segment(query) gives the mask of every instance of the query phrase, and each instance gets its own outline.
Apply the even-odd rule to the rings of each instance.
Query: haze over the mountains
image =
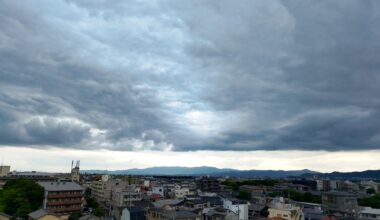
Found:
[[[224,168],[220,169],[221,168],[203,166],[201,167],[182,167],[174,166],[172,167],[153,167],[141,169],[136,169],[116,170],[112,171],[98,170],[84,170],[80,172],[85,173],[121,174],[136,175],[168,175],[191,176],[207,175],[216,176],[229,176],[252,177],[271,177],[275,178],[291,176],[299,176],[305,174],[312,174],[317,172],[305,169],[303,170],[265,170],[241,170]]]
[[[221,168],[203,166],[201,167],[183,167],[173,166],[171,167],[152,167],[141,169],[110,170],[82,170],[81,172],[83,173],[124,175],[158,175],[181,176],[219,176],[242,177],[258,177],[281,178],[293,176],[294,177],[300,177],[309,178],[317,175],[324,178],[331,178],[348,179],[363,178],[380,179],[380,170],[371,170],[352,172],[339,172],[323,173],[310,170],[306,169],[300,170],[241,170],[224,168],[220,169]]]

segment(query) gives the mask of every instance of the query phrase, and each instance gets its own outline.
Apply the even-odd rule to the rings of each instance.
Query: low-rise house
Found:
[[[146,209],[151,208],[155,207],[153,206],[155,205],[151,202],[146,200],[142,200],[140,201],[136,201],[132,202],[132,206],[134,207],[138,207]]]
[[[201,199],[203,198],[197,198],[199,199],[184,200],[183,202],[183,206],[185,207],[197,209],[201,209],[210,207],[210,202],[206,200]]]
[[[0,220],[11,220],[12,218],[13,217],[5,213],[1,212],[0,213]]]
[[[167,199],[165,200],[159,200],[153,203],[156,208],[166,208],[164,209],[173,208],[179,206],[183,201],[183,200]]]
[[[323,215],[322,205],[317,203],[298,202],[293,202],[294,205],[301,207],[302,211],[302,215],[305,220],[320,220],[323,218],[324,214]]]
[[[101,220],[101,218],[93,215],[91,214],[87,214],[89,215],[85,215],[78,218],[78,220]]]
[[[303,208],[302,211],[303,219],[308,220],[321,220],[325,217],[322,210],[320,210],[309,208]]]
[[[269,214],[267,219],[274,219],[281,218],[287,220],[301,220],[302,218],[302,209],[298,206],[290,203],[286,203],[283,197],[279,197],[281,198],[275,198],[272,202],[271,206],[268,210]]]
[[[122,210],[122,214],[120,220],[145,220],[146,218],[145,213],[146,215],[145,209],[140,207],[127,207]]]
[[[60,218],[56,215],[53,213],[52,213],[45,209],[40,209],[38,210],[37,210],[28,214],[28,219],[31,220],[60,220]]]
[[[358,216],[363,219],[380,219],[380,209],[376,209],[368,207],[365,207],[363,210],[359,211]]]
[[[153,208],[148,210],[146,217],[147,220],[201,220],[201,216],[197,214],[190,211],[180,210],[169,210]]]
[[[221,207],[223,206],[223,202],[221,198],[222,197],[216,196],[200,196],[200,198],[204,201],[210,202],[209,203],[211,208],[212,207]]]
[[[202,216],[204,220],[239,220],[239,215],[227,209],[226,209],[218,207],[216,208],[211,208],[205,209],[203,210],[203,214]]]
[[[248,211],[249,211],[248,215],[249,219],[257,218],[262,217],[266,217],[268,216],[263,216],[263,213],[266,208],[266,206],[265,205],[257,204],[250,204],[248,207]]]
[[[251,203],[262,205],[266,206],[268,203],[270,199],[269,197],[262,195],[264,196],[252,196],[250,202],[251,200]]]

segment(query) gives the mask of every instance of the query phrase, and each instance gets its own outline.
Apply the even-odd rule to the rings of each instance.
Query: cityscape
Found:
[[[380,220],[380,0],[101,0],[0,0],[0,220]]]
[[[10,171],[12,167],[4,165],[0,167],[1,206],[8,214],[1,212],[0,217],[5,220],[16,218],[35,220],[60,220],[64,219],[97,220],[104,219],[127,220],[221,220],[282,219],[291,220],[350,219],[380,219],[380,170],[351,173],[333,173],[327,174],[315,172],[309,170],[295,171],[265,171],[253,173],[237,173],[234,177],[226,176],[219,172],[213,174],[210,167],[202,167],[210,175],[164,175],[112,174],[108,171],[80,171],[80,161],[72,161],[70,173],[26,172]],[[202,172],[202,168],[197,168],[198,172]]]

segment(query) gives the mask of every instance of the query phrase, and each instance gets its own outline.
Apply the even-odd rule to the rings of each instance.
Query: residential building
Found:
[[[226,198],[222,198],[223,204],[223,208],[227,209],[239,215],[239,220],[248,220],[248,219],[249,207],[248,209],[249,204],[246,202],[241,200],[230,198],[232,199]]]
[[[132,202],[138,201],[142,200],[142,194],[138,192],[124,191],[114,191],[112,195],[112,203],[114,207],[131,206]]]
[[[10,171],[10,166],[2,165],[0,165],[0,177],[4,177],[9,175]]]
[[[324,216],[321,204],[314,203],[300,202],[294,202],[292,203],[298,206],[302,209],[302,215],[305,220],[321,220],[323,217]]]
[[[380,193],[380,184],[377,182],[375,182],[372,180],[368,181],[361,181],[361,185],[364,187],[366,188],[364,189],[370,189],[370,188],[374,189],[376,193]]]
[[[101,179],[97,181],[93,181],[91,185],[91,193],[92,197],[96,199],[99,203],[104,203],[104,204],[112,200],[111,198],[112,194],[112,192],[125,190],[129,186],[128,183],[120,179],[112,179],[111,176],[107,175],[103,175]]]
[[[220,182],[215,178],[209,177],[203,177],[197,181],[197,188],[204,192],[217,192],[221,190]]]
[[[275,191],[279,191],[296,190],[301,192],[308,191],[311,189],[309,187],[301,184],[287,183],[278,183],[280,184],[275,184],[274,189]]]
[[[189,188],[177,188],[179,189],[175,189],[174,192],[175,199],[182,199],[186,196],[190,194],[190,192]]]
[[[302,179],[300,180],[293,180],[292,182],[295,184],[301,184],[308,187],[312,190],[317,190],[317,181],[313,180],[308,180]]]
[[[78,184],[74,182],[38,182],[44,189],[44,193],[43,208],[50,212],[53,212],[57,214],[66,214],[71,212],[80,211],[82,210],[83,200],[84,202],[83,195],[83,188]]]
[[[265,186],[259,186],[247,185],[243,185],[239,187],[239,190],[246,191],[251,193],[251,196],[257,196],[266,195],[272,192],[273,192],[273,187]]]
[[[345,181],[338,181],[337,184],[337,190],[345,191],[349,191],[353,192],[355,191],[359,191],[359,185],[353,182],[347,180]]]
[[[316,180],[317,186],[317,190],[320,191],[327,191],[331,190],[330,183],[330,181],[328,180],[324,180],[324,179],[322,180]]]
[[[52,173],[48,173],[38,172],[33,171],[31,172],[13,172],[6,176],[0,177],[0,190],[1,190],[7,181],[10,180],[21,178],[22,178],[38,182],[47,182],[54,181],[57,179]]]
[[[125,175],[127,176],[123,176],[122,179],[125,182],[129,185],[139,185],[141,182],[141,178],[139,176],[129,175]]]
[[[298,206],[290,203],[286,203],[283,197],[278,197],[280,198],[275,198],[272,202],[271,206],[268,210],[269,214],[267,219],[275,219],[279,218],[287,220],[301,220],[302,218],[302,209]]]
[[[105,202],[105,191],[104,193],[106,186],[106,182],[100,180],[98,181],[93,181],[91,184],[91,196],[99,202],[101,203]]]
[[[71,169],[71,181],[78,182],[80,181],[80,170],[79,165],[80,167],[80,161],[77,161],[75,167],[73,167]],[[73,166],[73,162],[72,161],[72,166]]]
[[[152,186],[151,194],[158,194],[162,196],[163,198],[164,194],[164,187],[162,186],[154,186],[153,188]]]
[[[322,207],[325,212],[338,212],[344,214],[342,215],[347,215],[351,216],[358,213],[359,209],[358,205],[357,198],[354,194],[346,192],[338,191],[329,191],[331,192],[326,192],[322,194]]]

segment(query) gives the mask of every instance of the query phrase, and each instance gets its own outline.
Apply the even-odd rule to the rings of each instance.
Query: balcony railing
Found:
[[[60,201],[48,201],[47,204],[49,206],[64,205],[78,204],[82,204],[83,202],[83,200],[79,199],[78,200],[74,200]]]
[[[48,194],[47,197],[48,199],[53,198],[76,198],[84,196],[81,194],[83,193],[74,193],[72,194]]]

